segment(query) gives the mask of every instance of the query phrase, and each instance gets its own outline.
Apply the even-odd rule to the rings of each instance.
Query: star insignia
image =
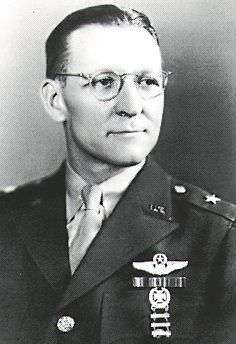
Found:
[[[212,195],[206,195],[205,197],[205,201],[209,203],[211,203],[215,205],[217,202],[221,201],[221,199],[215,196],[217,195],[214,194]]]

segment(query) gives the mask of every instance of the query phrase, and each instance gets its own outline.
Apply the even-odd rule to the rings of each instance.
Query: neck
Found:
[[[94,184],[99,184],[108,179],[122,172],[127,167],[108,164],[90,156],[88,156],[84,153],[80,151],[79,153],[77,150],[76,154],[72,154],[74,153],[68,149],[67,154],[67,159],[70,165],[76,173],[80,175],[87,183]]]

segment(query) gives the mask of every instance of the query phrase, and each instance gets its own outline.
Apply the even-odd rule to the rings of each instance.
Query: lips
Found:
[[[143,133],[147,132],[146,131],[145,129],[123,129],[121,130],[113,130],[109,131],[107,135],[113,134],[118,135],[127,135],[131,134],[129,135]]]
[[[137,133],[141,133],[145,131],[143,130],[136,130],[128,131],[130,130],[126,130],[122,131],[113,132],[116,134],[128,134]]]

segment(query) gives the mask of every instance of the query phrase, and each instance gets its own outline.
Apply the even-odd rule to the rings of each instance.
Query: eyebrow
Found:
[[[117,74],[118,75],[126,74],[143,75],[152,74],[156,75],[157,74],[162,73],[162,69],[158,70],[160,71],[155,72],[152,70],[147,70],[149,69],[142,70],[131,72],[123,73],[119,72],[115,69],[109,68],[106,68],[102,69],[98,69],[97,71],[88,74],[91,75],[91,76],[98,73],[106,73],[113,72]],[[84,74],[86,74],[85,72]]]
[[[156,72],[155,70],[155,72],[152,70],[143,70],[140,72],[138,73],[140,74],[144,74],[142,75],[147,74],[158,74],[162,72],[162,69]]]

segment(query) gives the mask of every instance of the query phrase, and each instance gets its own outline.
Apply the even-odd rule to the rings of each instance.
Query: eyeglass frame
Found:
[[[55,73],[55,76],[58,76],[81,77],[88,80],[90,88],[93,89],[92,83],[92,79],[98,75],[101,74],[109,73],[114,74],[120,78],[120,86],[119,86],[117,94],[105,100],[97,98],[94,92],[91,93],[94,94],[95,98],[99,100],[100,101],[109,101],[117,97],[121,90],[124,84],[124,78],[129,75],[132,75],[138,77],[140,76],[134,73],[129,73],[119,74],[113,71],[100,71],[93,74],[75,73]],[[173,74],[172,72],[163,70],[159,73],[163,75],[164,75],[163,82],[163,91],[156,95],[147,99],[155,98],[163,93],[166,87],[168,80],[169,75]]]

